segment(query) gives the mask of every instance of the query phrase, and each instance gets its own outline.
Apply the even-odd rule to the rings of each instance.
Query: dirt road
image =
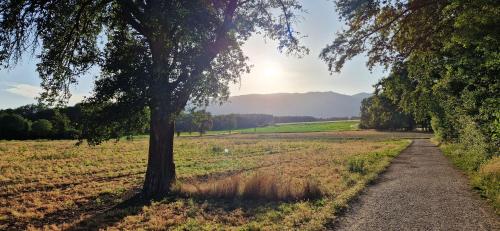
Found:
[[[335,229],[342,230],[500,230],[500,219],[492,210],[476,193],[472,192],[466,177],[452,166],[448,159],[441,153],[439,149],[428,140],[423,139],[414,141],[412,145],[397,157],[385,173],[356,200],[335,225]]]

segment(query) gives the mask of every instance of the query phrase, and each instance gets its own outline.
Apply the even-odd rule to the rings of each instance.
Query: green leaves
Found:
[[[458,0],[428,1],[420,0],[400,2],[337,0],[338,10],[348,26],[331,45],[324,49],[321,56],[329,65],[330,71],[339,71],[345,61],[366,51],[369,58],[368,67],[378,64],[392,68],[391,74],[377,84],[377,92],[386,97],[401,110],[412,114],[417,123],[427,123],[432,116],[432,126],[437,136],[446,141],[458,141],[463,143],[467,140],[473,140],[480,145],[489,146],[481,153],[496,153],[500,144],[495,123],[500,105],[500,84],[498,76],[500,72],[499,58],[500,36],[500,2],[492,0],[480,0],[476,1]],[[377,100],[372,100],[370,108],[377,108]],[[379,119],[384,117],[384,113],[378,111]]]

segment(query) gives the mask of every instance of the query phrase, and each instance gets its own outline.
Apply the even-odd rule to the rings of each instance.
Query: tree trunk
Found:
[[[150,132],[149,151],[148,162],[145,180],[143,188],[143,195],[147,198],[160,198],[169,193],[171,186],[175,181],[175,166],[173,156],[173,141],[175,133],[175,125],[171,114],[163,111],[157,107],[152,109],[150,127]]]

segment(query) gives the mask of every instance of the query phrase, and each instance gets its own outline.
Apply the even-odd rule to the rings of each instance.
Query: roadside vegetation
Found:
[[[142,138],[104,143],[98,146],[74,146],[74,141],[0,141],[0,147],[0,192],[0,229],[34,229],[89,228],[210,230],[222,228],[229,229],[318,229],[332,222],[336,211],[341,208],[371,180],[390,163],[391,159],[409,144],[409,140],[397,139],[405,133],[388,134],[371,131],[349,131],[328,133],[240,134],[228,136],[184,137],[176,139],[175,145],[178,180],[171,195],[162,200],[149,203],[135,203],[133,198],[140,190],[146,169],[148,139]],[[350,140],[345,137],[357,137]]]
[[[470,178],[472,186],[485,198],[492,202],[496,213],[500,215],[500,158],[497,153],[490,151],[490,146],[481,135],[477,127],[472,123],[460,130],[458,142],[447,142],[440,145],[440,147],[444,154],[460,169],[467,173]]]
[[[453,143],[455,144],[445,144],[440,146],[441,149],[446,156],[450,158],[453,163],[459,168],[467,173],[470,178],[472,186],[485,198],[492,202],[496,213],[500,216],[500,157],[497,156],[490,159],[487,159],[475,153],[468,148],[461,144]]]
[[[347,29],[338,35],[334,42],[322,51],[321,57],[328,62],[331,71],[340,71],[346,60],[361,54],[368,54],[368,67],[380,65],[390,68],[390,73],[376,84],[373,96],[363,101],[360,127],[365,128],[410,130],[415,127],[434,132],[437,141],[443,144],[442,149],[454,164],[471,175],[472,184],[479,189],[482,195],[490,199],[498,210],[500,175],[498,160],[500,153],[500,84],[498,74],[500,70],[499,59],[500,36],[498,28],[500,24],[500,2],[491,0],[448,0],[444,1],[411,1],[407,4],[392,2],[369,4],[352,4],[337,1],[341,18],[346,20]]]

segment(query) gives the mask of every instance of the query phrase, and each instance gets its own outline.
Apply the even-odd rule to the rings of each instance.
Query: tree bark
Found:
[[[171,114],[162,110],[158,107],[152,108],[150,128],[149,152],[147,169],[143,189],[143,195],[147,198],[161,198],[168,194],[172,185],[175,181],[175,166],[173,156],[173,143],[175,132],[175,125]]]

